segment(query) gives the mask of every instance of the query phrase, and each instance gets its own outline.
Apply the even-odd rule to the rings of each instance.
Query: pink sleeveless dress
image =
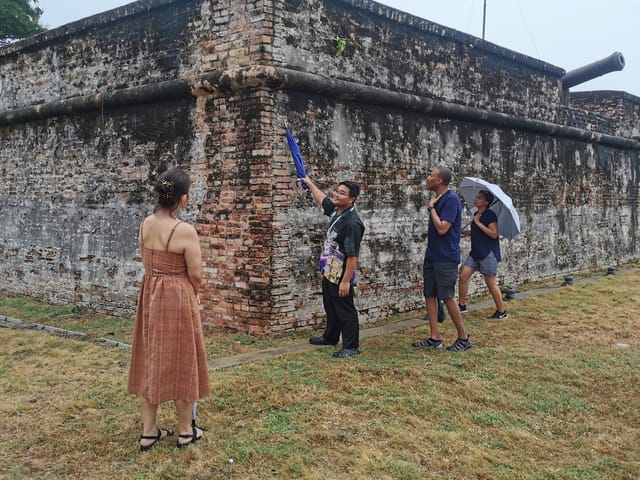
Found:
[[[128,393],[144,398],[152,404],[158,404],[172,399],[193,402],[211,394],[207,361],[199,309],[196,295],[188,278],[184,255],[168,251],[169,242],[178,224],[175,224],[164,251],[148,249],[142,245],[142,258],[145,272],[139,292],[128,382]]]

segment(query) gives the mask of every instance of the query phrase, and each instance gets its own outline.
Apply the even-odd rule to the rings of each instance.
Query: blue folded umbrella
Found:
[[[293,136],[288,128],[286,128],[286,132],[288,144],[292,155],[298,178],[302,178],[306,176],[306,171],[304,163],[298,146]],[[304,190],[308,190],[308,186],[302,181],[302,186]]]

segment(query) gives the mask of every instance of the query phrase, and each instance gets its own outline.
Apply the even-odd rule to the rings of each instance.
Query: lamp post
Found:
[[[485,34],[486,16],[486,0],[484,0],[483,5],[483,17],[482,36],[483,41],[485,38]]]

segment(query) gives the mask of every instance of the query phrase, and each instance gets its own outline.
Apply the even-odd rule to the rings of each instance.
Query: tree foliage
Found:
[[[0,0],[0,46],[9,43],[14,40],[25,38],[45,30],[39,23],[42,10],[37,6],[38,0]]]

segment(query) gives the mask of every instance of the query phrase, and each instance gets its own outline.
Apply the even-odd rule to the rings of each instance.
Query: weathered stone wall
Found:
[[[0,59],[0,110],[13,109],[45,102],[158,82],[171,79],[187,77],[199,71],[200,55],[197,46],[203,34],[212,28],[210,15],[202,16],[209,2],[189,1],[154,0],[141,2],[46,32],[3,49]],[[147,8],[148,4],[153,4],[155,8]]]
[[[178,163],[196,169],[191,157],[193,137],[191,104],[183,102],[170,102],[139,109],[131,108],[71,118],[64,121],[49,120],[36,122],[16,128],[5,128],[0,131],[2,150],[0,165],[0,201],[4,206],[0,214],[2,269],[2,291],[46,296],[63,303],[71,302],[118,311],[130,310],[140,276],[136,240],[139,222],[151,210],[150,182],[169,165]]]
[[[612,126],[607,130],[611,134],[629,138],[640,139],[640,97],[621,91],[591,91],[587,92],[571,92],[569,96],[569,105],[576,111],[584,112],[585,116],[608,119]],[[586,128],[590,128],[593,123],[600,127],[600,122],[596,120],[595,122],[588,122]],[[594,127],[594,130],[605,131]]]
[[[363,193],[358,202],[360,214],[368,228],[361,258],[360,296],[358,303],[365,319],[374,319],[391,312],[411,310],[422,306],[421,287],[421,269],[427,230],[427,200],[426,177],[431,166],[443,162],[452,167],[456,175],[453,189],[466,176],[478,176],[500,184],[512,196],[520,214],[522,234],[512,241],[501,240],[504,259],[499,268],[499,278],[503,285],[555,277],[567,273],[629,261],[638,257],[638,154],[578,142],[412,114],[399,110],[384,109],[303,95],[282,95],[279,112],[291,121],[312,175],[329,192],[335,181],[353,177],[363,185]],[[292,280],[297,286],[291,297],[302,318],[322,317],[321,303],[307,303],[307,297],[319,295],[316,284],[300,291],[300,285],[308,285],[321,244],[325,222],[319,209],[297,192],[297,203],[281,217],[291,220],[292,230],[297,225],[314,225],[312,232],[279,231],[281,238],[297,238],[286,253]],[[469,240],[462,241],[464,255],[470,250]],[[478,275],[474,287],[482,290]],[[308,269],[294,267],[308,264]],[[465,212],[467,223],[472,218]]]
[[[85,114],[44,119],[0,128],[0,200],[5,207],[0,213],[3,291],[44,296],[58,302],[79,304],[119,312],[131,311],[141,274],[136,241],[139,222],[153,209],[152,180],[168,166],[180,165],[194,172],[200,172],[205,159],[201,125],[197,123],[198,113],[193,97],[119,108],[96,109]],[[199,2],[174,2],[156,0],[154,10],[142,2],[62,27],[3,49],[0,54],[0,111],[18,110],[27,106],[132,88],[190,75],[198,68],[200,28],[210,29],[199,14],[206,7]],[[197,175],[193,191],[194,206],[185,216],[193,221],[204,200],[203,186]]]
[[[579,119],[582,107],[562,105],[560,85],[561,69],[366,0],[145,0],[0,50],[0,198],[7,207],[0,212],[0,289],[116,311],[131,311],[141,273],[136,238],[139,221],[153,209],[152,182],[169,165],[182,165],[193,177],[192,203],[184,217],[195,224],[201,235],[206,286],[202,296],[202,317],[209,324],[257,333],[275,333],[320,325],[323,320],[316,263],[326,223],[317,206],[296,186],[283,126],[288,125],[296,135],[313,179],[329,193],[337,181],[351,177],[363,185],[358,207],[367,229],[360,259],[358,303],[364,322],[421,307],[421,267],[426,238],[426,176],[430,166],[446,162],[456,173],[455,187],[463,176],[479,176],[498,183],[513,196],[522,218],[522,236],[503,245],[505,261],[500,266],[500,282],[516,284],[638,258],[638,142],[617,138],[637,129],[637,104],[626,102],[623,114],[614,120],[600,112],[608,136],[581,130],[596,125]],[[340,53],[335,37],[346,38],[346,48]],[[483,288],[478,278],[472,289]]]
[[[406,110],[401,102],[353,103],[351,93],[337,91],[328,96],[286,91],[278,96],[278,115],[295,131],[313,178],[329,192],[338,180],[353,178],[362,184],[363,194],[357,205],[368,229],[360,260],[359,304],[364,320],[422,307],[421,268],[426,238],[426,177],[430,166],[445,162],[457,173],[456,184],[465,176],[479,176],[500,184],[512,195],[521,213],[522,235],[512,242],[501,241],[505,259],[500,268],[501,283],[515,284],[637,258],[637,198],[638,172],[637,151],[619,150],[512,128],[505,128],[430,116]],[[558,79],[564,74],[562,70],[425,21],[365,1],[286,2],[277,21],[274,59],[281,67],[390,91],[407,93],[481,109],[551,122],[566,117]],[[293,308],[285,314],[303,325],[322,321],[323,315],[317,279],[313,284],[315,262],[319,253],[326,220],[299,189],[292,207],[283,206],[280,223],[292,228],[274,231],[276,245],[290,241],[290,248],[272,254],[296,288],[281,291],[275,303]],[[346,38],[348,47],[341,53],[337,50],[336,37]],[[299,224],[315,226],[311,232],[294,230]],[[602,116],[597,127],[608,126],[606,117]],[[469,252],[470,244],[465,238],[462,251]],[[478,276],[473,288],[484,289]],[[569,126],[587,127],[569,122]]]
[[[596,132],[606,133],[612,135],[616,135],[617,123],[616,119],[611,117],[605,116],[596,111],[588,110],[578,107],[566,106],[560,108],[560,117],[563,124],[578,128]]]
[[[295,1],[275,0],[282,7],[276,10],[276,38],[274,42],[274,60],[277,65],[320,75],[456,103],[462,105],[517,115],[540,120],[557,121],[557,108],[560,103],[561,86],[559,80],[565,71],[541,61],[502,48],[474,37],[367,0],[321,0]],[[347,42],[343,52],[339,52],[336,40],[339,36]]]

